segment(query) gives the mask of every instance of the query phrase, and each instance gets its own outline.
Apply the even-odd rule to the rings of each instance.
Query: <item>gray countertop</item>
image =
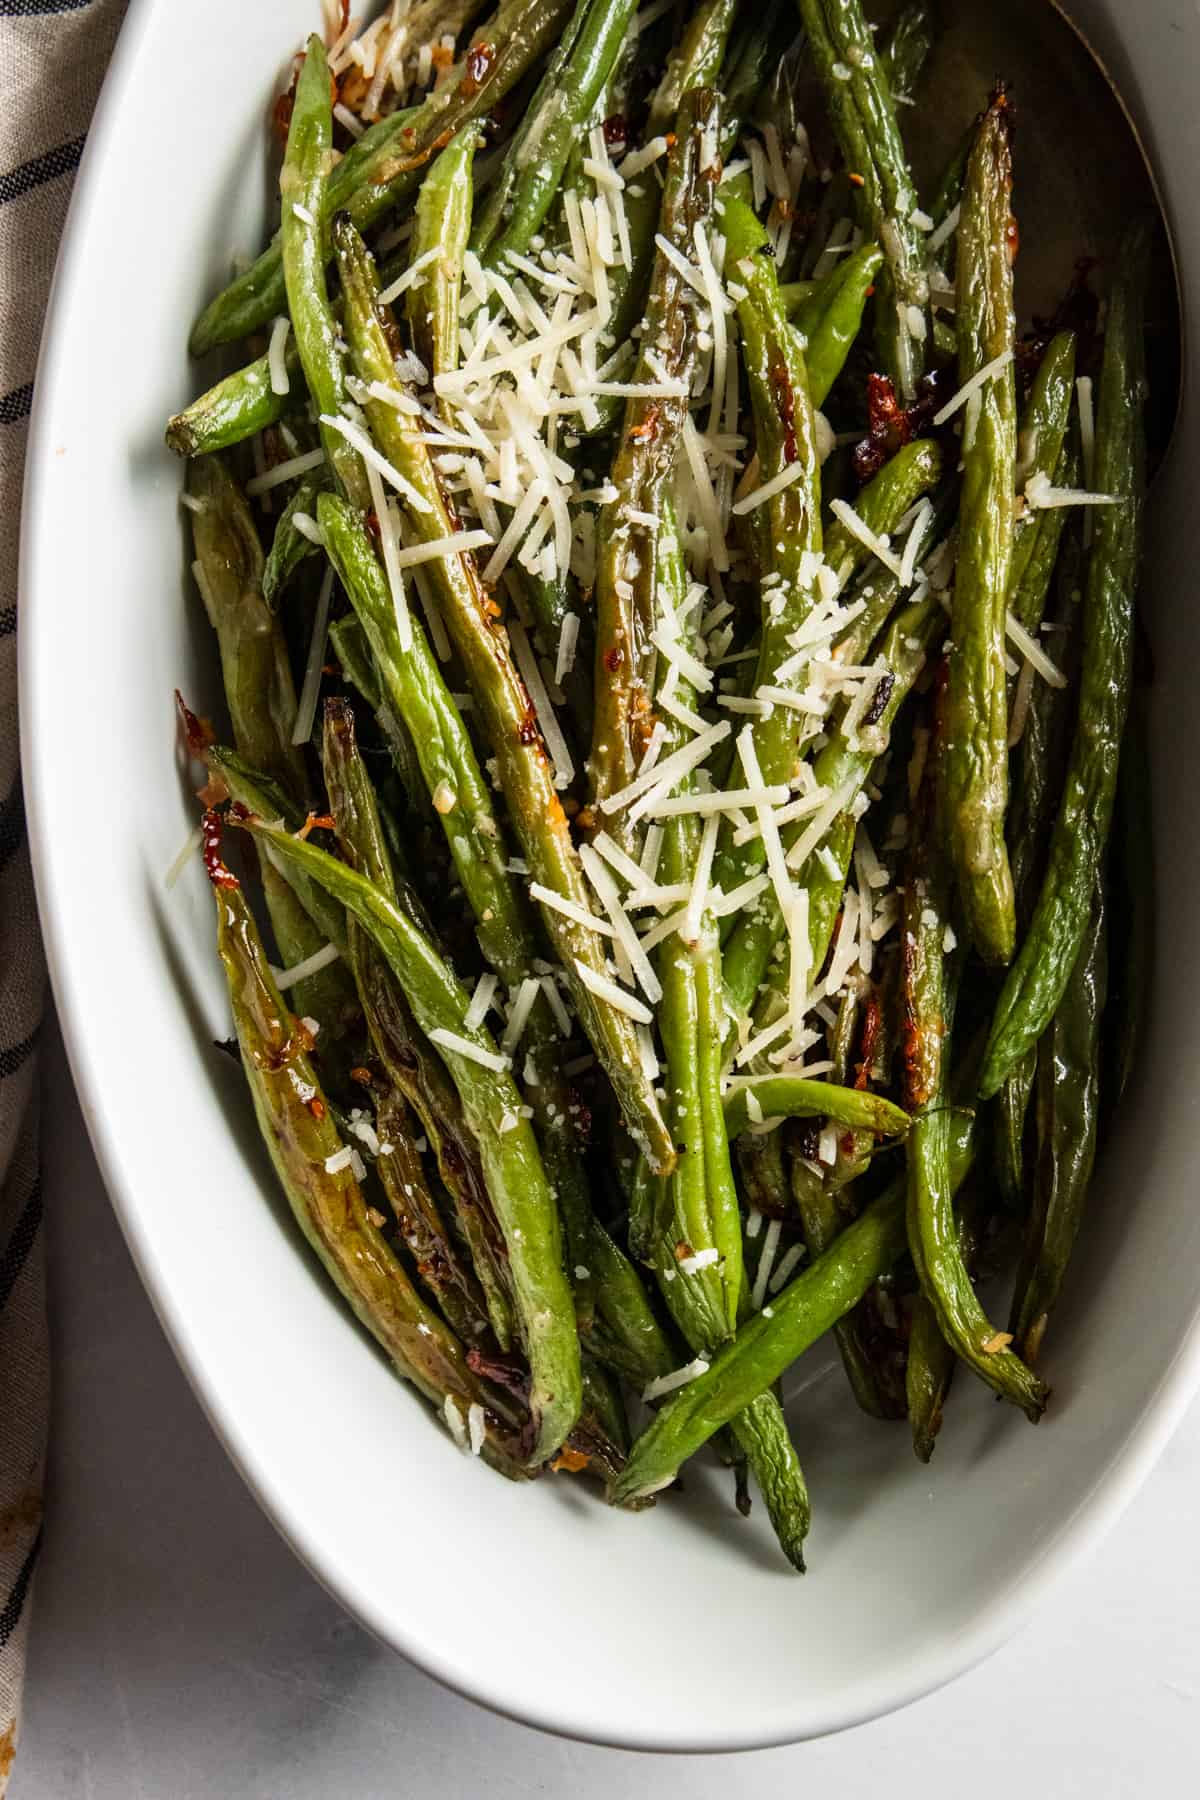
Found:
[[[443,1800],[548,1795],[597,1800],[652,1793],[666,1800],[774,1800],[788,1788],[839,1800],[959,1797],[969,1781],[973,1800],[1040,1792],[1055,1800],[1183,1793],[1200,1769],[1200,1532],[1200,1406],[1194,1407],[1140,1495],[1099,1553],[1058,1588],[1034,1624],[983,1668],[905,1712],[836,1739],[728,1759],[652,1758],[548,1739],[457,1699],[366,1636],[311,1579],[261,1515],[213,1436],[157,1326],[104,1195],[57,1041],[45,1056],[45,1190],[51,1264],[55,1402],[46,1542],[37,1581],[25,1724],[11,1800],[372,1800],[429,1793]],[[163,1205],[194,1204],[185,1144],[176,1169],[163,1170]]]

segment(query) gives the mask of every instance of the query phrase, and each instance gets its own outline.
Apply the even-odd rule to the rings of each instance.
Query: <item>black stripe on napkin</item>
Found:
[[[18,1072],[35,1048],[40,1028],[40,1022],[30,1035],[18,1044],[0,1050],[0,1080],[8,1078]]]
[[[26,821],[22,787],[19,775],[10,793],[0,806],[0,873],[4,870],[12,857],[24,841],[26,828]]]
[[[28,1591],[42,1542],[42,1530],[40,1527],[6,1602],[0,1612],[0,1649],[4,1648],[19,1625]]]
[[[30,381],[0,397],[0,425],[13,424],[28,416],[32,408],[33,383]]]
[[[33,1187],[0,1259],[0,1312],[4,1308],[24,1266],[37,1235],[43,1216],[42,1183],[39,1175],[35,1180]]]
[[[91,0],[0,0],[0,17],[37,17],[82,10],[91,4]]]
[[[0,175],[0,204],[14,200],[43,184],[73,171],[78,167],[85,141],[85,134],[50,150]]]

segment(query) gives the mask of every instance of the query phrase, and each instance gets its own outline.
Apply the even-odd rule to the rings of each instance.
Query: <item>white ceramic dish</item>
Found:
[[[597,1741],[654,1749],[735,1750],[831,1732],[899,1706],[961,1672],[1001,1642],[1029,1612],[1045,1585],[1109,1526],[1153,1461],[1200,1376],[1200,1159],[1194,1113],[1200,959],[1190,913],[1200,881],[1195,779],[1200,743],[1191,535],[1200,462],[1200,411],[1190,406],[1154,501],[1147,588],[1159,668],[1155,717],[1162,774],[1156,800],[1163,869],[1156,1024],[1126,1128],[1106,1157],[1084,1246],[1052,1343],[1053,1411],[1036,1432],[963,1378],[931,1471],[914,1463],[903,1437],[859,1419],[823,1354],[806,1365],[799,1437],[817,1508],[807,1580],[784,1574],[761,1519],[742,1525],[714,1477],[689,1476],[687,1499],[638,1518],[611,1513],[565,1480],[518,1491],[458,1455],[372,1352],[288,1228],[233,1065],[209,1049],[228,1021],[200,868],[168,895],[162,876],[192,822],[186,792],[170,768],[173,689],[212,696],[215,673],[181,601],[179,470],[161,445],[161,423],[193,390],[183,339],[197,301],[216,287],[234,246],[256,244],[265,214],[263,99],[288,47],[312,21],[315,0],[134,0],[79,177],[48,323],[30,450],[21,611],[25,775],[48,955],[71,1058],[98,1156],[133,1252],[171,1340],[218,1432],[270,1516],[316,1574],[371,1630],[463,1693],[539,1726]],[[1190,201],[1200,148],[1193,89],[1200,21],[1163,0],[1078,6],[1144,127],[1166,183],[1185,281],[1200,281],[1200,215]]]

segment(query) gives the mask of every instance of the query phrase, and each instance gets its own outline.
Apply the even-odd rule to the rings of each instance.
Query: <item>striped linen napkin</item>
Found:
[[[24,455],[42,321],[64,216],[97,95],[126,0],[0,0],[0,1798],[6,1790],[17,1738],[29,1617],[28,1596],[41,1541],[42,1481],[49,1395],[36,1111],[36,1049],[43,1007],[44,977],[30,870],[18,754],[17,703],[17,552]]]

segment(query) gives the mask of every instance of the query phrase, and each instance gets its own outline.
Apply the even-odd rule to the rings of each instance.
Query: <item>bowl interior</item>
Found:
[[[904,1433],[860,1418],[828,1350],[815,1350],[788,1380],[797,1437],[815,1501],[809,1577],[784,1573],[762,1516],[740,1522],[723,1473],[689,1468],[686,1495],[637,1518],[611,1512],[567,1479],[516,1490],[461,1457],[389,1372],[321,1279],[283,1214],[234,1066],[211,1046],[229,1030],[209,897],[197,865],[168,893],[163,875],[195,820],[181,769],[172,770],[173,690],[215,701],[214,662],[185,575],[179,468],[162,446],[161,424],[196,388],[183,344],[196,304],[225,277],[233,251],[257,247],[267,213],[265,115],[273,78],[315,15],[312,0],[134,3],[76,194],[40,372],[26,511],[22,614],[24,763],[48,952],[75,1075],[113,1199],[163,1322],[216,1426],[268,1511],[316,1573],[372,1630],[460,1690],[535,1724],[601,1741],[653,1748],[736,1749],[818,1734],[886,1711],[957,1673],[999,1642],[1027,1611],[1042,1580],[1108,1524],[1154,1456],[1194,1383],[1200,1354],[1200,1217],[1192,1203],[1200,1165],[1190,1114],[1200,968],[1187,914],[1200,874],[1192,783],[1200,716],[1189,689],[1198,649],[1186,524],[1200,466],[1197,414],[1187,405],[1151,507],[1145,593],[1158,670],[1154,717],[1160,944],[1150,1037],[1122,1127],[1104,1154],[1084,1241],[1047,1349],[1053,1408],[1036,1431],[961,1374],[931,1469],[915,1464]],[[1074,9],[1112,67],[1162,171],[1185,284],[1195,287],[1200,235],[1189,187],[1200,149],[1188,73],[1200,44],[1200,22],[1161,1],[1096,3]],[[181,105],[154,71],[183,67],[203,110]]]

